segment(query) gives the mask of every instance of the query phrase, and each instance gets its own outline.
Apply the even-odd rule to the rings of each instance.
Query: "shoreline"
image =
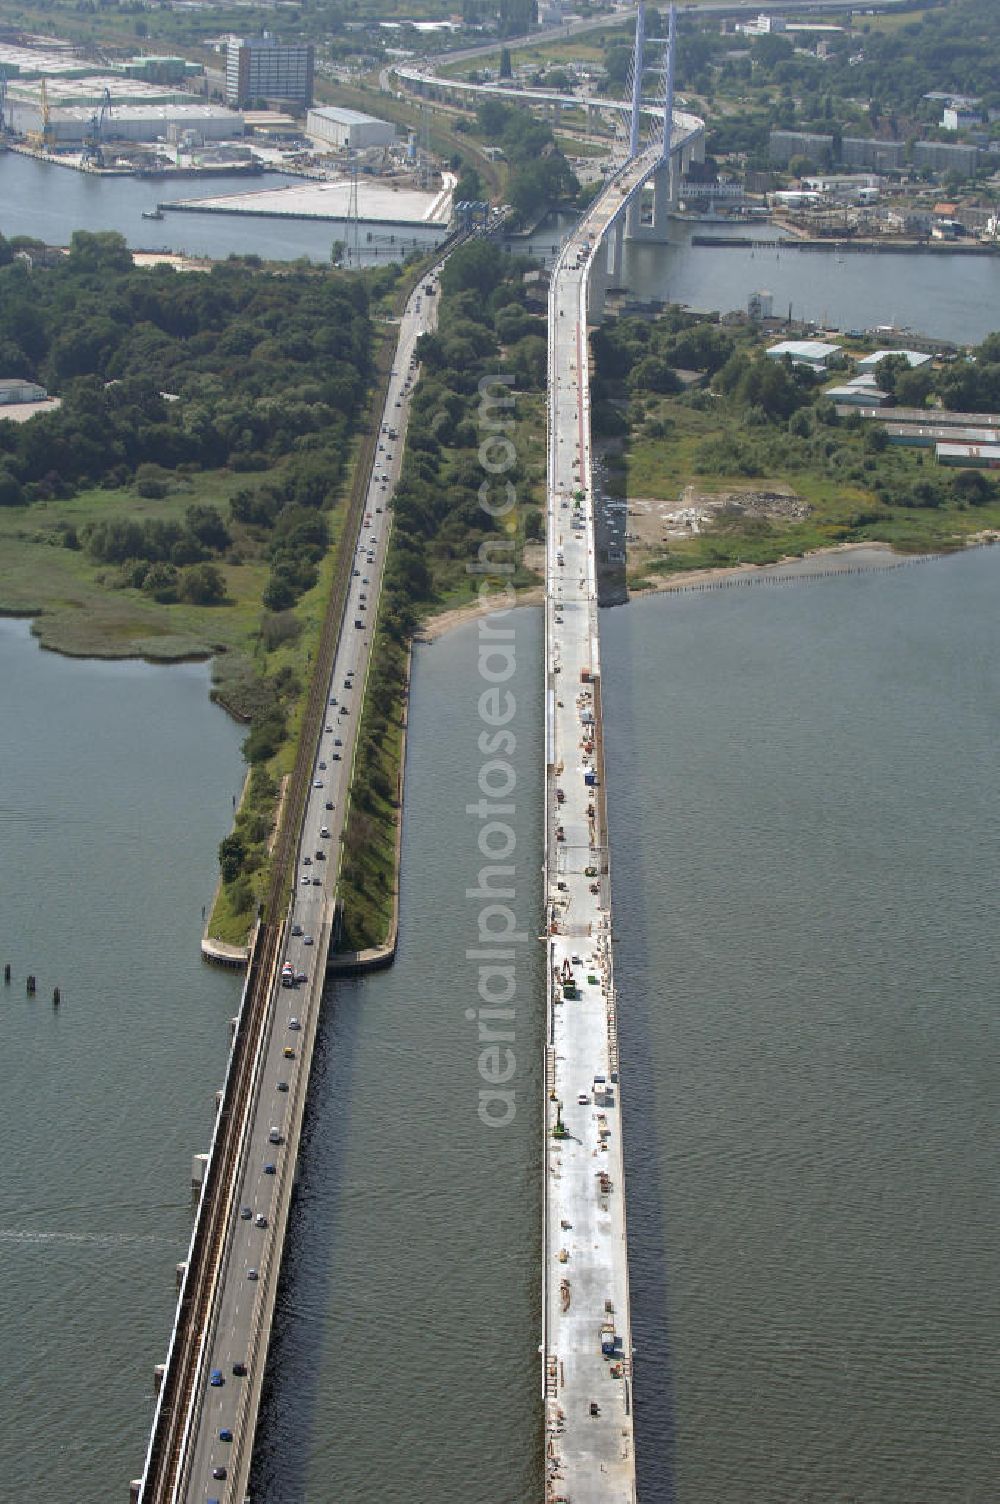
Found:
[[[629,589],[626,604],[655,595],[750,584],[771,578],[784,580],[825,578],[840,573],[885,570],[920,562],[928,562],[1000,541],[1000,535],[989,529],[962,542],[953,550],[912,554],[896,552],[890,543],[876,541],[835,544],[800,555],[787,556],[768,565],[744,564],[686,571],[673,575],[650,575],[647,582]],[[450,608],[425,619],[414,634],[413,643],[431,645],[449,632],[484,613],[478,603],[470,602],[465,605]],[[520,591],[514,609],[544,604],[544,589],[540,584]],[[874,556],[869,559],[859,558],[858,554]]]

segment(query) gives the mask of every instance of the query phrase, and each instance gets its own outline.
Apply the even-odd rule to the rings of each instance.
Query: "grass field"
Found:
[[[700,412],[678,398],[645,398],[645,423],[635,427],[622,455],[611,462],[629,498],[679,503],[687,485],[707,494],[788,489],[809,506],[809,515],[802,520],[721,518],[698,534],[629,546],[629,582],[636,587],[651,575],[722,566],[740,562],[767,563],[845,541],[885,541],[901,552],[924,552],[951,549],[986,529],[1000,529],[1000,498],[980,507],[951,504],[934,507],[890,506],[869,487],[843,481],[829,465],[774,467],[768,474],[725,474],[700,470],[698,460],[706,443],[722,442],[740,428],[740,416],[721,401]],[[895,448],[881,454],[872,469],[872,484],[880,473],[911,481],[942,474],[931,457],[921,460],[921,451]],[[832,431],[846,451],[863,452],[863,433],[849,433],[842,427]],[[665,428],[662,436],[650,436],[649,423]]]
[[[199,474],[179,483],[164,500],[145,500],[132,489],[83,491],[74,497],[0,510],[0,612],[37,617],[33,629],[42,646],[74,656],[141,657],[163,661],[210,656],[221,650],[246,649],[259,623],[261,594],[268,566],[258,561],[219,563],[227,586],[227,604],[209,607],[158,604],[138,590],[111,588],[115,567],[96,563],[82,550],[64,547],[65,528],[82,529],[87,523],[118,518],[181,520],[188,505],[213,504],[225,514],[230,494],[245,479],[225,472]]]

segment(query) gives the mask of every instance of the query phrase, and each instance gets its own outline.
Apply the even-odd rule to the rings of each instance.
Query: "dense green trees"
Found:
[[[872,507],[835,518],[825,537],[886,536],[885,528],[900,511],[978,508],[998,503],[1000,492],[995,479],[980,472],[940,469],[924,453],[890,445],[885,429],[854,414],[842,419],[824,392],[826,376],[767,357],[759,330],[720,328],[716,320],[672,308],[653,322],[630,318],[606,321],[592,336],[596,368],[593,409],[595,425],[614,433],[614,418],[627,411],[633,433],[641,422],[643,439],[670,441],[675,427],[686,426],[693,413],[707,416],[690,424],[697,437],[684,458],[692,477],[782,478],[808,495],[818,484],[860,490],[872,498]],[[929,364],[910,370],[906,358],[895,353],[879,363],[877,378],[894,392],[898,403],[919,405],[931,394],[957,409],[1000,411],[1000,335],[991,335],[969,356],[935,369]],[[670,404],[652,403],[653,393],[671,395],[675,369],[699,370],[708,381]],[[769,524],[765,521],[721,518],[717,529],[739,534],[737,553],[750,538],[758,545]]]
[[[520,218],[527,219],[541,210],[562,200],[575,198],[579,191],[579,185],[564,156],[557,148],[551,129],[526,111],[520,111],[496,99],[486,99],[478,106],[476,127],[479,135],[491,144],[501,147],[510,166],[507,198]]]
[[[0,341],[5,373],[36,379],[63,397],[62,408],[23,425],[0,424],[0,504],[18,504],[98,482],[119,485],[147,466],[173,470],[180,463],[266,471],[297,448],[289,500],[325,506],[342,481],[345,445],[371,376],[370,330],[365,282],[302,268],[271,277],[235,264],[219,264],[210,273],[178,275],[171,267],[136,271],[121,236],[78,232],[62,264],[35,267],[0,256]]]
[[[489,477],[475,451],[482,439],[479,384],[481,377],[501,371],[512,375],[514,391],[543,390],[547,349],[544,318],[529,314],[524,306],[523,275],[531,263],[505,255],[489,242],[471,241],[454,252],[442,274],[442,297],[438,332],[421,340],[420,355],[425,371],[415,391],[403,475],[396,492],[393,544],[387,565],[385,601],[380,619],[390,636],[404,641],[415,622],[415,607],[434,598],[444,588],[469,588],[464,566],[475,559],[481,543],[505,530],[504,521],[490,516],[480,503],[480,488]],[[503,474],[518,489],[526,478],[520,455]]]

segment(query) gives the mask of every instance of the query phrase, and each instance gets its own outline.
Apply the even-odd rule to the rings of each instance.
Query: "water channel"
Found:
[[[895,573],[653,599],[602,616],[628,1155],[641,1496],[645,1504],[795,1499],[947,1504],[993,1497],[992,1422],[1000,1392],[992,1248],[998,1208],[990,1151],[997,1100],[996,931],[986,896],[997,864],[998,553],[986,551]],[[173,1267],[187,1245],[189,1156],[206,1144],[237,986],[197,961],[197,934],[239,777],[239,730],[208,702],[205,667],[70,662],[38,651],[22,623],[0,623],[0,679],[9,711],[0,730],[0,928],[16,981],[2,1001],[8,1167],[0,1330],[9,1397],[0,1419],[0,1500],[13,1504],[39,1488],[87,1504],[120,1496],[140,1465],[151,1409],[151,1365],[164,1354],[173,1305]],[[540,876],[540,613],[517,612],[517,911],[519,918],[516,1120],[500,1132],[479,1122],[474,961],[477,871],[478,673],[474,625],[418,650],[414,662],[400,955],[392,972],[330,990],[266,1398],[255,1494],[275,1502],[523,1504],[541,1493],[538,1343],[540,950],[535,944]],[[933,325],[926,279],[948,261],[905,257],[888,317],[963,339],[987,332],[988,282]],[[674,297],[710,305],[716,275],[736,307],[763,277],[740,283],[741,251],[696,252],[679,241],[662,255]],[[861,323],[870,258],[846,257],[842,322]],[[5,197],[2,231],[70,238],[50,200],[44,233]],[[134,180],[111,181],[84,227],[113,227],[106,204]],[[791,264],[815,278],[820,262],[799,252]],[[996,276],[993,261],[972,261],[962,274]],[[22,976],[33,968],[41,991],[28,1002]]]
[[[175,1264],[185,1256],[191,1227],[191,1154],[207,1148],[240,981],[203,965],[198,954],[202,904],[210,898],[216,871],[216,846],[230,825],[242,773],[239,745],[245,733],[208,700],[208,667],[71,660],[40,651],[25,622],[0,620],[0,853],[0,960],[12,966],[12,983],[0,989],[0,1137],[5,1145],[0,1236],[0,1349],[4,1356],[4,1403],[0,1408],[0,1500],[12,1504],[37,1496],[89,1504],[127,1497],[127,1483],[140,1469],[152,1415],[153,1367],[165,1357],[175,1300]],[[25,996],[27,973],[38,976],[35,998]]]
[[[34,236],[49,244],[68,245],[74,229],[118,231],[134,250],[173,252],[216,259],[253,253],[270,260],[289,261],[304,257],[317,262],[329,261],[334,240],[348,243],[349,231],[345,221],[277,218],[273,216],[221,214],[208,211],[165,212],[162,220],[143,219],[143,211],[154,211],[158,203],[239,194],[301,184],[301,178],[273,172],[250,176],[226,173],[170,178],[123,176],[100,177],[12,152],[0,152],[0,234]],[[417,227],[361,226],[358,249],[361,262],[383,264],[399,255],[394,246],[403,240],[429,247],[440,241],[441,231]]]
[[[995,1251],[1000,1199],[994,1165],[1000,1042],[995,990],[1000,951],[992,894],[1000,847],[995,795],[1000,775],[1000,550],[986,550],[909,569],[649,599],[604,615],[602,630],[622,1058],[629,1063],[626,1132],[640,1490],[644,1504],[747,1504],[761,1500],[984,1503],[995,1494],[994,1419],[1000,1396]]]
[[[774,249],[692,246],[693,234],[771,236],[772,229],[675,222],[668,247],[626,243],[623,280],[635,298],[678,302],[699,310],[745,309],[749,295],[760,288],[772,292],[776,314],[829,323],[840,328],[894,324],[955,341],[979,342],[1000,320],[1000,257],[919,254],[812,252],[790,249],[777,236]],[[134,249],[173,251],[218,258],[251,252],[275,260],[328,260],[334,239],[347,239],[346,224],[168,211],[162,221],[143,220],[140,214],[160,201],[244,192],[300,181],[278,173],[249,178],[227,175],[173,180],[113,177],[103,179],[8,152],[0,154],[0,233],[33,235],[53,244],[67,244],[74,229],[119,230]],[[554,214],[527,237],[507,242],[513,252],[549,259],[572,219]],[[362,226],[359,254],[382,263],[392,252],[386,227],[371,226],[372,243]],[[433,245],[438,235],[418,228],[414,234]]]

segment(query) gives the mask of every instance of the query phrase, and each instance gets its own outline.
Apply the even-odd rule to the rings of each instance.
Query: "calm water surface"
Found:
[[[750,292],[763,288],[773,292],[775,312],[783,314],[791,304],[794,316],[847,327],[894,323],[954,341],[977,342],[1000,324],[1000,258],[932,255],[852,254],[774,250],[692,247],[692,233],[727,234],[726,225],[674,223],[668,247],[626,243],[623,278],[636,297],[668,300],[704,310],[745,309]],[[167,213],[163,221],[143,221],[140,213],[162,201],[250,191],[300,181],[279,173],[250,178],[231,175],[171,180],[125,177],[101,179],[8,152],[0,154],[0,233],[33,235],[55,244],[67,244],[74,229],[119,230],[134,249],[179,251],[218,258],[251,252],[271,259],[328,261],[333,240],[348,238],[344,222],[315,223],[200,213]],[[560,239],[574,221],[559,214],[545,221],[531,238],[507,242],[513,252],[551,261]],[[383,261],[395,252],[380,239],[360,246],[362,257]],[[416,236],[434,245],[438,235],[417,229]],[[772,228],[757,226],[754,235],[772,235]],[[372,236],[385,236],[384,227],[373,227]]]
[[[700,310],[746,309],[749,294],[761,288],[773,293],[775,315],[784,316],[791,305],[793,317],[843,328],[896,324],[930,336],[960,342],[978,342],[1000,325],[1000,257],[928,254],[845,253],[793,250],[776,242],[774,248],[761,249],[691,246],[692,234],[727,234],[726,225],[673,223],[671,227],[672,241],[666,248],[625,242],[623,280],[635,296],[681,303]],[[742,228],[734,233],[771,235],[772,227]]]
[[[342,221],[281,220],[271,217],[222,215],[204,211],[167,212],[162,220],[143,220],[141,211],[154,209],[158,203],[250,192],[301,183],[301,178],[271,172],[258,175],[212,174],[174,179],[123,176],[102,178],[10,152],[0,153],[0,231],[7,236],[32,235],[52,244],[68,244],[74,229],[120,232],[134,250],[166,250],[224,260],[228,255],[253,253],[269,259],[329,261],[334,239],[348,239],[348,226]],[[389,235],[401,232],[374,225],[370,243],[364,226],[361,230],[361,259],[383,263],[394,254],[388,243]],[[417,226],[404,237],[432,247],[441,237],[440,233]]]
[[[232,820],[231,794],[240,784],[240,730],[208,699],[207,667],[73,661],[40,651],[24,622],[0,621],[0,960],[12,965],[13,982],[0,990],[0,1132],[4,1145],[0,1228],[0,1334],[4,1399],[0,1407],[0,1500],[12,1504],[39,1497],[92,1504],[127,1498],[128,1483],[140,1470],[152,1414],[152,1369],[165,1355],[172,1320],[175,1264],[185,1256],[191,1223],[191,1154],[207,1147],[240,983],[201,964],[198,950],[202,904],[210,897],[216,873],[216,847]],[[38,975],[38,995],[25,997],[27,972]],[[55,984],[63,995],[58,1011],[50,1001]]]
[[[628,1170],[640,1487],[643,1504],[810,1500],[810,1504],[987,1504],[996,1497],[995,1421],[1000,1395],[996,1145],[1000,1043],[996,982],[1000,953],[993,892],[1000,856],[997,789],[1000,778],[1000,551],[984,551],[908,571],[647,600],[602,618]]]

